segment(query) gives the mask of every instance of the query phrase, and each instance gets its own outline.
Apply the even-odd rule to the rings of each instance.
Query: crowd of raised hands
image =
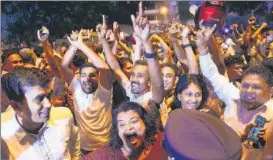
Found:
[[[49,120],[54,121],[57,127],[60,119],[68,116],[69,122],[65,124],[66,128],[74,128],[62,130],[70,138],[69,142],[60,140],[60,144],[64,147],[64,157],[74,159],[167,159],[168,156],[177,159],[235,159],[273,159],[273,99],[273,30],[264,23],[258,27],[254,25],[256,18],[250,16],[248,27],[231,24],[231,32],[225,33],[221,31],[221,27],[216,25],[208,26],[203,25],[203,20],[199,20],[199,27],[190,26],[176,20],[171,20],[162,34],[154,34],[148,19],[145,15],[140,1],[138,16],[131,15],[133,34],[126,33],[121,30],[117,21],[113,23],[112,28],[108,28],[107,15],[102,15],[102,23],[96,25],[95,29],[83,29],[72,31],[66,37],[68,45],[63,44],[56,48],[50,41],[50,32],[45,26],[37,31],[37,37],[45,50],[39,55],[30,50],[21,49],[15,52],[4,52],[2,56],[2,72],[3,76],[1,101],[3,118],[1,122],[4,127],[8,127],[12,108],[17,112],[14,114],[19,125],[23,128],[26,135],[38,125]],[[55,146],[48,150],[44,144],[39,147],[29,144],[18,145],[21,150],[12,150],[12,142],[17,145],[17,140],[7,128],[1,129],[2,139],[6,146],[2,158],[11,159],[21,157],[30,159],[32,152],[24,148],[31,146],[47,151],[33,154],[35,158],[51,156],[57,159],[62,157],[62,153],[52,152]],[[38,94],[29,92],[37,85],[44,90],[47,77],[50,79],[49,92],[48,100],[35,101],[36,105],[42,106],[39,112],[31,107],[36,106],[29,102],[28,96]],[[26,112],[14,105],[15,97],[23,93],[30,111]],[[49,111],[53,118],[43,119],[40,114],[45,114],[44,108],[65,108],[73,114],[68,114],[67,110]],[[260,116],[265,123],[261,126],[256,119]],[[17,88],[12,87],[17,81],[21,85]],[[37,114],[38,119],[26,118]],[[201,129],[196,132],[195,125]],[[44,134],[40,131],[33,134]],[[188,149],[187,144],[194,149]],[[18,75],[24,73],[29,76]],[[40,75],[39,71],[46,73]],[[201,152],[202,149],[209,152]],[[47,135],[52,134],[49,130]]]

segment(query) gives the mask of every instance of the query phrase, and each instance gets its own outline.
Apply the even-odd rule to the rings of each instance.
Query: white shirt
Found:
[[[135,102],[139,104],[146,109],[147,109],[149,101],[149,100],[153,99],[153,96],[151,91],[147,92],[140,96],[138,96],[135,94],[131,92],[131,82],[129,81],[125,82],[127,83],[122,83],[124,90],[125,88],[126,94],[130,99],[131,102]]]
[[[79,128],[80,137],[81,143],[81,149],[88,150],[86,151],[91,151],[103,146],[107,145],[110,140],[110,132],[112,125],[112,91],[107,90],[99,84],[97,90],[91,94],[87,94],[83,92],[78,78],[74,77],[70,85],[70,88],[73,94],[74,105],[74,109],[76,121]]]
[[[245,114],[240,114],[240,112],[243,112],[243,107],[240,107],[239,101],[238,101],[240,97],[239,93],[239,89],[229,82],[228,79],[219,73],[216,66],[211,58],[212,57],[208,54],[200,57],[200,66],[204,76],[208,78],[213,86],[215,92],[219,98],[225,102],[226,106],[224,113],[224,119],[225,123],[229,125],[230,127],[234,129],[239,136],[245,131],[246,126],[250,123],[254,123],[256,116],[260,115],[267,119],[267,120],[272,122],[273,118],[273,100],[272,98],[262,106],[254,110],[247,111],[247,115]],[[242,159],[248,160],[251,159],[272,159],[273,157],[273,123],[266,123],[265,127],[267,128],[265,139],[268,144],[262,149],[256,149],[246,148],[243,144],[243,149],[244,155],[243,153]],[[265,149],[267,151],[272,151],[268,156],[264,154]],[[268,145],[270,141],[271,145]]]
[[[50,118],[38,132],[38,134],[31,134],[24,130],[17,121],[15,117],[15,113],[13,109],[5,112],[1,114],[1,138],[2,142],[1,147],[2,152],[1,159],[32,160],[69,160],[71,159],[76,160],[80,159],[80,144],[78,132],[77,128],[74,124],[73,116],[71,112],[68,108],[60,107],[56,108],[52,106],[50,113]]]

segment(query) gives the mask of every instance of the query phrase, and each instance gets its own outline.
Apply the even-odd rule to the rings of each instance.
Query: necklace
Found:
[[[21,127],[27,132],[33,134],[38,134],[38,130],[37,132],[30,131],[30,130],[25,128],[19,121],[17,115],[18,114],[15,114],[15,118],[17,122],[20,126]],[[42,127],[44,125],[43,123]]]

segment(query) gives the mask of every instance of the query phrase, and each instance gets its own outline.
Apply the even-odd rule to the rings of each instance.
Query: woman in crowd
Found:
[[[161,141],[163,137],[163,134],[158,132],[157,126],[156,122],[151,114],[156,114],[153,112],[147,112],[143,107],[136,103],[132,102],[123,102],[117,109],[113,111],[112,134],[110,145],[96,150],[83,157],[84,160],[94,159],[107,160],[124,160],[128,159],[141,160],[145,159],[149,160],[158,159],[167,159],[167,156],[161,146]]]
[[[209,94],[206,84],[203,79],[203,75],[191,74],[187,74],[189,75],[184,75],[179,78],[174,94],[175,98],[174,102],[172,106],[172,109],[180,108],[193,109],[199,110],[203,108],[205,103],[208,98]]]

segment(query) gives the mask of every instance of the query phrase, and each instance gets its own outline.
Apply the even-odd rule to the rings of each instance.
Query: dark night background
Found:
[[[25,1],[1,1],[1,40],[6,43],[16,43],[18,44],[24,40],[27,42],[37,41],[36,34],[36,30],[43,26],[43,25],[49,27],[51,39],[62,38],[66,33],[70,33],[73,30],[83,28],[94,28],[96,24],[100,23],[102,14],[108,15],[108,24],[112,24],[113,20],[121,24],[131,24],[130,14],[135,14],[138,9],[138,1],[99,1],[54,1],[49,2]],[[251,1],[247,2],[239,1],[241,2],[227,1],[225,4],[227,9],[227,13],[235,13],[234,19],[240,20],[237,16],[249,16],[251,12],[255,12],[255,17],[257,13],[264,19],[272,18],[272,12],[267,18],[267,14],[272,10],[272,2]],[[183,20],[191,19],[194,17],[189,13],[188,9],[191,4],[201,4],[197,1],[195,2],[179,1],[178,3],[180,19]],[[143,1],[144,10],[145,9],[153,8],[153,1]]]

